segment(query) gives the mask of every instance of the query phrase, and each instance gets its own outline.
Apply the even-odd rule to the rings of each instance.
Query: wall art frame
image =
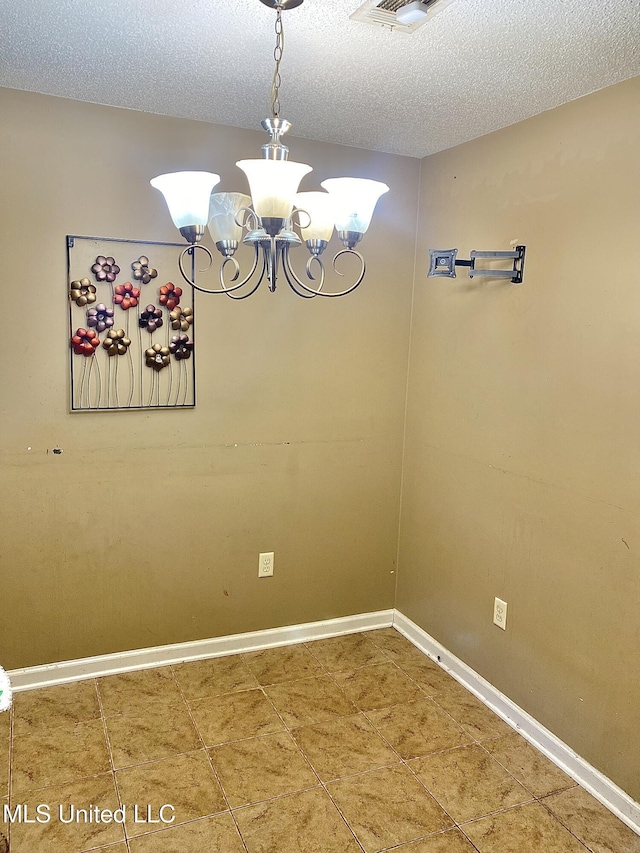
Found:
[[[180,409],[196,407],[195,339],[195,291],[192,286],[176,286],[176,249],[184,249],[184,244],[140,240],[67,235],[67,298],[69,310],[70,412]]]

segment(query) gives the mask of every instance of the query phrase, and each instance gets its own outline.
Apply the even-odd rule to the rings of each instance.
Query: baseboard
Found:
[[[394,627],[423,652],[437,663],[554,763],[583,787],[634,831],[640,835],[640,803],[635,801],[612,781],[582,758],[567,745],[477,673],[404,615],[396,610],[394,617]]]
[[[119,673],[202,659],[260,650],[268,648],[392,626],[394,611],[390,609],[321,621],[195,641],[135,650],[12,670],[7,673],[14,693]]]
[[[259,631],[130,651],[13,670],[8,672],[13,693],[92,678],[165,665],[234,654],[387,627],[392,625],[418,648],[441,666],[566,773],[582,786],[633,830],[640,835],[640,805],[603,774],[578,755],[566,744],[400,612],[393,609]]]

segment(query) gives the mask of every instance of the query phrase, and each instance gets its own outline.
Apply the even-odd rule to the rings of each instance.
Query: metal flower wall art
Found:
[[[164,321],[162,309],[150,303],[140,314],[139,319],[139,326],[142,328],[146,328],[149,333],[152,333],[162,326]]]
[[[152,279],[157,277],[158,271],[150,265],[149,258],[145,256],[140,256],[137,261],[134,261],[131,265],[134,279],[140,281],[144,284],[148,284]]]
[[[68,293],[69,311],[69,344],[71,364],[71,411],[84,411],[191,407],[195,405],[194,324],[194,288],[177,288],[164,272],[175,267],[175,244],[153,243],[73,236],[67,238],[69,277]]]
[[[70,298],[80,307],[90,304],[96,301],[96,288],[87,277],[83,279],[72,281],[70,288]]]
[[[169,314],[172,329],[176,330],[180,330],[184,332],[188,331],[193,322],[193,310],[189,307],[183,308],[179,306],[172,310]]]
[[[90,329],[78,328],[71,339],[71,347],[76,355],[81,355],[85,357],[90,357],[94,355],[96,348],[100,346],[100,341],[96,332]]]
[[[113,327],[114,323],[114,311],[101,303],[94,308],[87,311],[87,322],[90,327],[94,327],[97,332],[102,332],[106,329]]]
[[[179,305],[182,294],[182,288],[175,286],[171,281],[165,285],[159,288],[159,300],[161,305],[166,306],[171,311]]]
[[[131,340],[126,335],[124,329],[111,329],[104,339],[102,343],[109,356],[117,356],[126,354],[131,344]]]
[[[105,281],[111,283],[113,283],[120,272],[120,267],[115,263],[115,259],[111,257],[98,256],[95,262],[91,268],[91,272],[95,275],[96,281],[100,282]]]

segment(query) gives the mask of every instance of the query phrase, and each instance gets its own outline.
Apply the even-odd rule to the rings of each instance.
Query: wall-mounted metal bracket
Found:
[[[456,261],[457,249],[441,250],[434,250],[429,250],[430,258],[430,264],[428,273],[428,277],[456,277],[455,269]]]
[[[464,266],[469,268],[469,277],[509,278],[514,285],[522,283],[526,247],[521,245],[516,247],[511,251],[472,251],[470,260],[457,259],[457,249],[439,250],[429,250],[430,256],[430,262],[428,277],[456,277],[455,266]],[[507,260],[513,260],[512,269],[494,269],[488,268],[480,269],[476,268],[476,259]]]

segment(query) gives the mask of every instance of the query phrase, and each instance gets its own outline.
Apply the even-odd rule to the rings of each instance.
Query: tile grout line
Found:
[[[400,763],[407,769],[426,792],[442,810],[453,823],[453,826],[447,829],[451,829],[458,826],[454,818],[432,792],[428,789],[426,785],[418,776],[413,769],[408,763],[393,746],[384,735],[380,729],[376,725],[374,721],[368,716],[366,711],[362,711],[365,717],[379,736],[398,757]],[[374,711],[379,709],[370,709]]]
[[[528,805],[536,801],[533,795],[531,799],[505,808],[496,810],[479,816],[468,821],[458,822],[446,808],[435,793],[430,790],[426,784],[417,774],[408,763],[416,759],[405,759],[400,756],[378,727],[373,720],[369,718],[365,710],[363,713],[379,735],[398,756],[402,764],[411,772],[414,777],[444,812],[449,819],[453,821],[453,826],[441,831],[424,836],[418,839],[413,839],[410,843],[432,837],[439,834],[456,829],[460,831],[464,837],[472,846],[474,850],[479,850],[470,838],[469,838],[464,830],[464,824],[475,822],[482,819],[506,812],[523,805]],[[475,742],[447,750],[441,750],[436,753],[430,753],[425,757],[429,757],[434,754],[441,754],[459,749],[463,749],[475,745],[481,745]],[[381,851],[381,853],[386,853],[386,851]]]
[[[170,669],[169,674],[177,686],[178,692],[186,708],[197,736],[202,746],[194,749],[176,753],[172,755],[140,762],[118,769],[125,770],[141,767],[175,758],[192,754],[204,750],[207,755],[207,760],[209,760],[207,749],[202,738],[198,727],[192,715],[189,704],[180,686],[172,665],[165,665],[155,668],[159,670]],[[202,816],[182,822],[179,826],[185,825],[206,819],[231,810],[228,808],[222,812],[218,812]],[[139,712],[128,714],[115,714],[104,719],[133,718],[139,718],[144,715]],[[132,836],[131,839],[151,835],[155,832],[159,832],[172,827],[165,827],[162,829],[156,829],[149,832],[144,832],[139,836]],[[222,786],[220,785],[225,802],[227,802]],[[217,781],[219,781],[214,769],[212,768]]]
[[[35,788],[24,789],[23,796],[33,795],[40,791],[44,792],[58,787],[104,776],[111,775],[115,787],[115,776],[111,759],[111,750],[105,730],[105,724],[102,713],[102,708],[99,693],[97,689],[97,679],[91,678],[84,681],[93,681],[100,714],[99,718],[93,718],[73,721],[73,727],[80,726],[100,720],[102,724],[111,769],[95,773],[91,773],[70,779],[65,782],[55,782]],[[13,761],[15,730],[15,706],[11,708],[10,728],[11,733],[10,756],[9,797],[13,798]],[[106,845],[107,847],[127,842],[123,832],[123,839]],[[37,737],[38,732],[27,732],[23,737]],[[63,724],[46,731],[55,731],[64,728]],[[11,824],[8,828],[8,839],[10,843]],[[99,848],[90,848],[91,851],[104,849],[104,845]],[[128,853],[130,852],[127,845]]]
[[[566,825],[558,816],[554,814],[548,806],[543,802],[542,803],[542,798],[537,800],[537,801],[545,810],[549,815],[559,823],[591,853],[591,848],[587,844],[587,843],[578,837],[569,826]]]
[[[357,709],[359,714],[361,714],[373,728],[378,735],[387,745],[394,755],[396,755],[399,763],[407,768],[417,780],[428,794],[433,797],[434,801],[442,808],[441,804],[437,801],[422,782],[416,775],[410,767],[409,767],[396,750],[378,729],[373,721],[368,717],[367,713],[364,709],[360,709],[353,701],[352,703]],[[370,640],[375,647],[386,657],[389,662],[393,663],[400,672],[402,671],[386,652],[387,651],[380,647],[372,640]],[[394,765],[389,765],[385,768],[375,768],[374,770],[366,771],[360,774],[352,774],[355,775],[364,775],[370,772],[375,772],[381,769],[386,769],[397,766],[397,763],[393,764]],[[337,681],[332,672],[327,672],[337,686],[342,690],[341,685]],[[422,688],[412,679],[410,679],[415,686],[422,692]],[[443,810],[452,821],[453,819],[449,814],[443,807]],[[344,690],[342,691],[348,700],[349,698]],[[353,778],[353,776],[348,777],[341,777],[344,778]],[[412,839],[412,841],[421,840],[419,839]],[[410,678],[406,673],[402,673],[407,676],[406,677]],[[327,791],[327,792],[331,798],[331,794]],[[429,837],[427,836],[422,836],[422,838]],[[454,820],[454,826],[456,825]],[[331,780],[334,781],[339,781],[337,780]],[[369,639],[368,637],[365,639]],[[373,666],[374,664],[370,664]]]
[[[464,827],[481,821],[489,817],[494,817],[516,809],[534,804],[538,804],[542,805],[539,800],[535,799],[519,804],[478,817],[470,819],[457,826],[465,834],[465,838],[469,838],[466,833]],[[591,848],[581,839],[577,836],[567,827],[548,809],[546,809],[547,813],[553,818],[577,840],[585,849],[592,853]],[[472,844],[471,839],[468,839]]]
[[[110,765],[116,794],[120,808],[124,806],[119,790],[112,749],[107,724],[107,719],[105,715],[100,691],[97,678],[92,679],[97,697],[100,711],[100,715],[106,740]],[[128,836],[126,829],[126,823],[124,823],[122,829],[123,829],[124,841],[127,853],[130,853],[130,848]]]
[[[317,779],[319,784],[327,795],[339,814],[349,831],[352,835],[356,844],[361,851],[365,853],[364,848],[360,843],[354,831],[340,809],[331,796],[324,783],[303,751],[273,702],[265,691],[265,695],[280,719],[299,753],[307,764]],[[307,647],[307,643],[302,643],[307,651],[319,665],[325,674],[330,675],[322,663]]]
[[[327,669],[322,662],[317,659],[317,658],[309,648],[308,650],[316,660],[317,660],[322,672],[329,676],[336,686],[342,695],[344,695],[346,700],[350,702],[349,698],[344,691],[342,687],[336,680],[333,673]],[[396,750],[393,748],[379,731],[373,722],[366,714],[366,712],[362,711],[356,707],[355,708],[358,715],[362,714],[368,721],[373,727],[381,736],[385,743],[387,743],[392,752],[400,758],[400,762],[404,764],[405,763],[403,759],[401,759]],[[275,712],[280,719],[286,731],[288,731],[291,735],[292,728],[294,729],[298,727],[289,727],[279,713],[277,709],[274,704],[266,693],[265,686],[260,685],[260,689],[263,694],[267,699],[273,707]],[[200,731],[191,713],[191,710],[189,704],[180,687],[178,683],[178,688],[183,700],[187,707],[190,716],[196,728],[196,730],[204,747],[204,741],[200,735]],[[383,654],[385,658],[395,665],[393,666],[403,672],[402,668],[396,662],[396,660],[391,658],[389,654],[385,650],[380,648],[376,646]],[[353,834],[353,832],[346,819],[336,804],[336,807],[343,818],[343,819]],[[421,687],[419,684],[415,684],[420,690],[427,698],[431,699],[425,691]],[[417,683],[408,674],[404,673],[413,683]],[[325,791],[327,790],[322,780],[319,780],[321,785]],[[310,764],[304,753],[301,753],[305,761]],[[228,805],[228,802],[223,788],[221,784],[221,789],[223,790],[223,794],[226,801]],[[296,744],[297,749],[301,752],[300,748],[294,737],[293,739]],[[335,803],[328,790],[327,793],[335,806]],[[172,673],[174,677],[174,681],[176,678],[175,672],[172,667]],[[214,772],[218,781],[220,781],[214,767]],[[312,772],[317,776],[312,766],[311,767]],[[303,678],[312,677],[314,676],[303,676]],[[413,775],[415,776],[411,768],[409,768]],[[421,780],[418,779],[421,785],[423,784]],[[210,754],[207,752],[208,757],[210,758]],[[294,679],[294,681],[300,680],[302,679]],[[101,704],[101,713],[103,710]],[[354,775],[362,775],[360,774],[351,774]],[[109,748],[111,751],[110,744],[109,744]],[[380,767],[375,769],[381,769]],[[375,646],[375,643],[372,644]],[[427,787],[423,785],[423,787]],[[363,665],[366,666],[367,664]]]
[[[422,685],[412,676],[402,668],[401,661],[399,664],[396,658],[391,657],[392,654],[381,648],[381,650],[389,656],[389,660],[410,680],[415,684],[417,688],[459,727],[471,738],[473,743],[480,744],[488,740],[497,739],[505,735],[492,735],[480,738],[468,731],[458,719],[457,719],[438,702],[438,696],[439,688],[432,688],[432,692],[428,693]],[[437,666],[428,656],[424,655],[427,661]],[[451,676],[447,676],[457,685],[460,686]],[[474,696],[470,691],[466,691],[470,696]]]
[[[260,800],[254,803],[248,803],[238,807],[234,810],[249,808],[255,805],[272,802],[277,800],[286,798],[298,793],[319,788],[324,789],[347,825],[353,835],[351,827],[339,808],[334,802],[329,792],[326,788],[326,785],[339,779],[331,779],[326,783],[318,776],[317,772],[293,736],[293,732],[299,729],[330,722],[347,717],[360,716],[364,714],[349,700],[341,686],[335,680],[333,675],[315,655],[312,655],[323,671],[320,675],[304,675],[299,678],[295,678],[263,685],[259,684],[257,688],[253,687],[252,690],[260,689],[272,706],[274,711],[281,721],[285,732],[289,734],[302,757],[309,766],[311,770],[317,778],[318,784],[304,788]],[[274,702],[266,692],[267,688],[293,684],[306,680],[310,680],[323,676],[327,676],[332,680],[339,690],[354,707],[355,714],[333,716],[322,720],[297,726],[289,726],[285,721]],[[241,738],[231,741],[226,741],[215,746],[224,746],[229,744],[270,737],[278,732],[267,732],[267,733]],[[374,768],[374,770],[370,770],[344,777],[338,778],[350,778],[384,768]],[[304,642],[299,645],[307,646]],[[364,664],[361,668],[370,664]],[[245,691],[233,691],[236,692],[247,692]],[[312,654],[311,650],[307,649]]]
[[[466,746],[477,745],[482,746],[482,742],[476,737],[472,735],[461,725],[460,721],[456,720],[449,712],[438,703],[434,695],[435,694],[428,695],[422,686],[410,675],[402,669],[401,664],[396,663],[396,659],[392,658],[391,654],[384,649],[379,647],[398,667],[416,686],[424,692],[428,699],[429,699],[455,723],[461,728],[473,739],[472,743],[466,745]],[[462,824],[454,820],[453,816],[445,809],[443,805],[433,793],[428,788],[424,783],[417,775],[409,765],[405,762],[406,765],[418,781],[422,784],[425,789],[445,812],[454,823],[455,827],[462,833],[464,837],[472,846],[475,850],[479,850],[468,836],[464,830]],[[382,738],[386,741],[386,739],[382,733],[371,719],[371,723]],[[508,809],[504,809],[489,814],[498,814],[510,810]],[[479,820],[491,815],[484,815],[474,820]],[[442,750],[437,754],[441,754],[450,750]],[[483,747],[482,747],[487,753],[488,751]],[[457,748],[465,748],[463,747],[454,747]],[[492,739],[493,738],[488,738],[485,740]],[[528,789],[524,788],[529,793]],[[530,800],[529,803],[534,801]]]
[[[553,790],[545,794],[539,796],[524,782],[519,780],[512,771],[489,751],[484,744],[488,741],[478,741],[477,745],[481,747],[493,760],[515,779],[515,781],[525,789],[531,796],[534,801],[539,801],[544,797],[550,796],[578,786],[575,782],[562,788]]]
[[[458,827],[451,827],[414,840],[409,842],[400,842],[399,844],[377,851],[377,853],[395,853],[393,852],[399,850],[404,846],[411,846],[426,840],[430,840],[439,836],[444,835],[455,830]],[[470,842],[472,849],[471,853],[480,853],[477,847]],[[468,840],[465,835],[463,839]]]
[[[376,772],[380,770],[387,769],[398,766],[399,764],[406,767],[412,775],[424,789],[427,793],[437,804],[443,811],[449,819],[453,821],[453,826],[441,831],[444,832],[457,827],[457,824],[452,817],[418,777],[396,750],[379,729],[368,715],[366,710],[359,708],[353,701],[352,703],[358,711],[358,716],[362,715],[372,727],[373,729],[384,742],[391,751],[398,759],[394,764],[372,769],[356,774],[352,774],[348,776],[340,777],[338,779],[329,781],[339,781],[343,779],[353,778],[357,776],[361,776]],[[397,669],[409,678],[420,691],[424,693],[420,685],[419,685],[405,673],[401,669],[391,657],[387,654],[385,650],[377,645],[373,640],[371,640],[372,644],[387,658],[387,660],[395,665]],[[327,669],[327,673],[349,701],[351,701],[346,693],[338,682],[333,673]],[[430,833],[415,839],[411,839],[410,842],[401,842],[401,844],[412,843],[434,835],[441,834],[439,831],[435,833]],[[338,809],[329,791],[326,791]],[[359,668],[363,668],[370,664],[366,664]],[[425,698],[429,699],[430,697],[425,694]],[[320,665],[324,668],[323,664],[319,661]],[[349,825],[344,816],[343,818],[348,825]],[[375,662],[369,665],[374,666]],[[369,709],[373,711],[378,709]],[[401,845],[393,845],[397,847]]]
[[[505,770],[532,796],[532,800],[518,805],[529,805],[532,803],[537,803],[541,805],[553,819],[561,825],[588,850],[591,850],[586,843],[581,839],[542,801],[547,798],[579,786],[577,782],[572,784],[540,796],[536,795],[524,782],[520,782],[511,771],[489,752],[484,745],[484,741],[477,744],[495,761]],[[510,808],[517,808],[517,805]],[[504,811],[510,810],[506,808]]]
[[[378,710],[393,709],[394,705],[386,705],[379,709],[375,708],[367,710],[360,709],[351,701],[340,683],[336,680],[336,674],[346,671],[355,671],[380,664],[386,661],[374,661],[348,670],[338,670],[334,673],[318,659],[309,646],[313,645],[312,641],[299,643],[307,650],[321,668],[317,674],[307,674],[280,682],[275,684],[291,684],[303,680],[327,676],[345,698],[355,709],[356,715],[363,717],[376,733],[398,759],[396,763],[354,774],[339,777],[326,783],[320,779],[313,766],[295,738],[294,733],[297,729],[328,723],[349,717],[354,714],[332,716],[319,722],[290,726],[286,722],[278,710],[274,702],[266,692],[268,688],[275,685],[264,685],[232,691],[222,695],[231,695],[235,693],[259,689],[272,707],[287,733],[294,742],[297,750],[318,780],[318,785],[312,786],[255,803],[248,803],[237,808],[244,809],[265,802],[269,802],[291,796],[304,791],[315,790],[319,787],[324,790],[352,835],[359,849],[363,849],[351,826],[334,800],[326,786],[334,782],[398,766],[405,766],[416,780],[434,800],[452,821],[452,817],[409,764],[413,759],[403,759],[368,714]],[[537,803],[543,806],[545,812],[554,822],[558,824],[580,843],[581,847],[590,850],[589,846],[570,829],[551,809],[544,800],[556,795],[580,786],[575,783],[537,797],[525,784],[519,781],[512,771],[489,751],[485,744],[491,741],[498,740],[506,735],[476,736],[477,732],[473,734],[461,725],[436,699],[438,692],[430,693],[419,682],[403,669],[403,662],[408,665],[411,661],[410,656],[397,655],[378,645],[374,641],[367,638],[388,662],[392,663],[396,669],[418,689],[421,696],[417,699],[410,699],[403,702],[394,702],[395,706],[407,705],[426,698],[448,717],[472,739],[470,743],[436,751],[420,757],[427,758],[435,754],[440,754],[466,748],[477,745],[527,792],[531,795],[532,799],[490,812],[471,819],[460,822],[453,821],[453,826],[412,840],[408,842],[404,841],[392,847],[386,848],[381,853],[394,850],[406,844],[410,844],[457,829],[471,845],[474,850],[478,850],[466,833],[464,827],[472,823]],[[186,708],[199,740],[206,753],[210,765],[221,790],[224,801],[231,816],[242,843],[244,850],[248,850],[225,791],[212,759],[211,753],[206,745],[203,737],[192,713],[190,704],[185,695],[179,683],[177,674],[173,665],[166,665],[170,667],[171,674]],[[117,779],[113,755],[107,723],[97,678],[93,678],[94,688],[97,694],[101,720],[108,751],[111,773],[119,803],[122,804]],[[13,795],[13,754],[15,730],[15,709],[12,707],[10,719],[9,768],[8,793],[10,802]],[[268,732],[247,738],[241,738],[236,741],[229,741],[224,743],[235,743],[260,737],[260,739],[276,733]],[[119,841],[97,848],[91,848],[92,851],[107,851],[123,842]],[[238,653],[237,658],[241,660],[245,669],[250,672],[245,660],[245,653]],[[183,825],[207,819],[211,814],[183,822]],[[130,853],[129,838],[125,826],[124,839],[126,850]],[[134,766],[141,766],[163,759],[154,759],[149,762],[142,762]],[[448,694],[444,689],[436,688],[444,697]],[[40,790],[55,787],[55,784],[46,786]],[[144,832],[141,837],[153,834]],[[364,635],[366,632],[353,632]],[[156,669],[165,669],[162,665]],[[183,756],[189,753],[178,753]],[[92,778],[89,776],[81,778]]]
[[[453,821],[453,826],[448,829],[442,831],[448,831],[454,828],[459,829],[475,850],[477,850],[477,848],[464,832],[461,826],[447,810],[434,793],[430,791],[426,785],[409,765],[408,763],[411,759],[404,760],[388,740],[380,729],[376,724],[373,719],[370,718],[366,710],[359,709],[359,710],[371,725],[379,736],[398,757],[400,762],[408,769],[416,780],[433,799],[444,812],[449,819]],[[424,688],[407,673],[402,668],[395,658],[385,649],[383,647],[379,646],[372,640],[376,646],[388,659],[391,662],[420,690],[429,701],[433,701],[436,706],[441,710],[454,722],[461,728],[463,728],[459,721],[455,720],[455,718],[439,705],[432,695],[428,695]],[[452,749],[464,748],[473,745],[481,745],[477,738],[473,738],[472,743],[459,747],[455,747]],[[496,814],[510,809],[504,809],[488,814]],[[441,754],[444,752],[451,751],[453,750],[441,750],[436,754]],[[490,815],[482,815],[479,819]],[[426,838],[431,836],[424,836],[421,838]],[[417,841],[422,839],[415,839],[412,841]],[[533,799],[526,802],[533,802]],[[469,734],[465,729],[465,734]],[[380,710],[378,709],[368,709],[371,710]],[[419,700],[410,700],[414,702]],[[397,703],[401,705],[406,703]],[[365,771],[368,772],[376,772],[374,771]],[[377,768],[381,770],[385,768]],[[528,789],[524,788],[529,793]],[[392,708],[393,706],[386,706]]]
[[[211,754],[205,743],[204,738],[196,721],[193,716],[191,708],[177,676],[173,665],[169,665],[175,683],[186,707],[192,724],[201,743],[208,761],[223,797],[245,852],[249,852],[232,809],[225,790],[214,764],[212,760]]]
[[[263,694],[264,695],[265,695],[269,702],[273,705],[275,713],[277,714],[285,728],[285,730],[291,733],[291,729],[290,728],[285,722],[282,718],[274,704],[267,695],[265,690],[263,686],[260,687],[260,688]],[[328,672],[327,668],[319,661],[318,662],[322,671],[327,673],[332,680],[336,685],[342,694],[346,696],[346,695],[342,689],[341,685],[339,685],[331,672]],[[363,713],[363,715],[369,722],[374,728],[374,730],[378,731],[377,727],[376,727],[374,722],[367,717],[366,712],[360,712],[358,713]],[[186,704],[191,717],[193,719],[190,712],[191,710],[189,705],[181,690],[180,690],[183,700]],[[401,667],[397,664],[395,660],[391,660],[392,663],[401,671],[403,671]],[[106,729],[106,726],[104,720],[104,715],[102,711],[102,706],[100,702],[101,712],[101,716],[103,716],[103,725]],[[388,658],[391,656],[383,649],[379,651],[383,652],[384,656]],[[229,805],[225,794],[222,785],[221,786],[221,790],[222,788],[224,799],[225,797],[225,802]],[[107,735],[107,740],[110,752],[110,760],[111,758],[111,750],[110,743],[108,739],[108,732]],[[196,727],[196,731],[197,731],[200,737],[200,733],[199,729],[195,723],[195,721],[193,721]],[[339,809],[338,810],[345,821],[348,827],[349,825],[348,823],[342,814]],[[389,745],[391,749],[394,754],[397,754],[395,748],[394,750],[389,743]],[[411,680],[414,681],[407,673],[403,673]],[[173,677],[174,675],[174,681],[176,677],[175,673],[172,668]],[[213,769],[215,774],[217,779],[218,778],[217,773],[215,773],[215,766]],[[420,688],[422,693],[423,692],[426,694],[426,691],[423,691],[422,690],[419,685],[416,685]],[[385,736],[381,735],[384,741],[388,743],[384,737]],[[313,773],[314,771],[314,775],[317,775],[313,769],[313,767],[311,767]],[[307,761],[306,756],[303,755],[303,758]],[[315,655],[311,652],[312,655],[315,659]],[[296,746],[298,746],[299,751],[300,749],[296,741]],[[324,788],[324,784],[321,782],[322,787]],[[201,739],[204,746],[204,742],[201,737]],[[404,763],[405,762],[401,759],[402,763]],[[113,763],[111,759],[111,761],[113,767]],[[208,752],[207,755],[210,757]],[[180,689],[179,686],[178,684],[178,688]],[[417,780],[420,781],[421,783],[421,780]],[[331,797],[330,793],[329,796]],[[309,763],[308,760],[307,763]],[[244,844],[244,839],[243,842]]]
[[[481,739],[474,737],[473,743],[479,746],[510,775],[520,785],[531,795],[531,799],[507,808],[494,811],[489,813],[462,823],[455,822],[455,826],[464,834],[464,836],[477,851],[477,849],[462,827],[466,824],[475,822],[483,819],[489,817],[504,813],[517,808],[534,803],[538,803],[544,807],[548,814],[553,818],[571,834],[583,846],[588,850],[591,849],[566,826],[545,804],[541,802],[541,798],[537,797],[529,788],[518,780],[508,768],[501,764],[498,760],[494,758],[484,745],[485,742],[489,740],[494,740],[504,736],[505,735],[500,735],[493,737],[489,737]],[[387,656],[392,662],[396,663],[396,666],[426,694],[426,691],[412,677],[402,669],[401,664],[398,664],[388,651],[382,647],[378,646]],[[438,702],[434,695],[426,697],[433,701],[440,709],[456,723],[461,727],[461,723],[457,720],[443,707]],[[370,720],[371,723],[383,739],[386,739],[380,730],[376,727],[374,722]],[[444,808],[434,795],[429,790],[424,783],[422,783],[427,791],[433,796],[441,807]],[[560,790],[568,790],[574,787],[578,787],[577,783],[570,785]],[[440,753],[451,750],[449,750],[441,750]],[[419,782],[423,782],[417,776]],[[453,749],[460,748],[465,748],[463,747],[456,747]],[[551,792],[554,793],[558,793],[561,791]],[[548,794],[544,796],[551,796]],[[451,815],[448,816],[453,819]],[[413,772],[412,768],[409,769]],[[470,746],[471,744],[466,745]]]

